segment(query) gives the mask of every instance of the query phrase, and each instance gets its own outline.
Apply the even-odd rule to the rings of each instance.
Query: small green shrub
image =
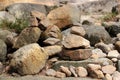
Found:
[[[102,21],[108,21],[113,20],[116,16],[118,14],[114,13],[110,13],[106,14],[103,18],[102,16]]]
[[[0,22],[0,27],[4,29],[14,30],[15,32],[19,33],[25,28],[29,26],[29,22],[28,19],[16,19],[15,22],[11,22],[5,19]]]

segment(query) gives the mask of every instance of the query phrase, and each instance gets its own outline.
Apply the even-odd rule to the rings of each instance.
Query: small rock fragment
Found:
[[[66,77],[65,73],[64,73],[57,71],[56,74],[57,79],[58,78],[62,78]]]
[[[60,70],[65,73],[68,77],[71,76],[72,73],[70,71],[68,67],[60,66]]]
[[[88,74],[87,70],[83,67],[77,67],[76,70],[77,75],[80,77],[86,77]]]
[[[53,78],[56,74],[56,71],[52,69],[48,69],[46,72],[47,77],[48,76],[52,76]]]

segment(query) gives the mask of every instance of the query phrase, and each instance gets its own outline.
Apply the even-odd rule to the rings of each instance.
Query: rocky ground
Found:
[[[120,0],[87,0],[83,1],[77,0],[73,1],[73,0],[59,0],[56,4],[49,6],[48,5],[28,3],[17,3],[4,7],[0,12],[0,80],[26,80],[24,79],[33,80],[90,80],[120,80]]]

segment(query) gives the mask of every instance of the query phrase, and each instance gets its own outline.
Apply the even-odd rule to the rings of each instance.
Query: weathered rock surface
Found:
[[[76,5],[68,4],[70,5],[66,5],[62,7],[57,8],[51,11],[47,16],[47,17],[50,21],[52,23],[55,25],[56,25],[60,28],[64,28],[69,25],[72,24],[76,24],[80,22],[80,13],[78,7]]]
[[[15,22],[15,17],[7,12],[5,11],[0,11],[0,21],[7,20],[5,21]],[[4,27],[6,27],[5,25]]]
[[[105,43],[110,43],[111,41],[111,37],[110,36],[103,26],[96,26],[92,25],[90,26],[84,25],[83,28],[85,29],[86,33],[85,38],[86,36],[86,40],[87,38],[91,43],[91,45],[94,45],[99,42],[102,41]]]
[[[49,38],[43,41],[45,44],[52,45],[56,44],[61,41],[60,40],[60,39],[53,38]]]
[[[98,43],[94,46],[97,48],[101,49],[104,53],[109,53],[107,52],[111,51],[111,48],[106,44],[102,42]]]
[[[113,65],[112,61],[107,58],[100,58],[96,59],[90,59],[79,61],[58,61],[53,65],[53,69],[57,70],[61,67],[59,66],[63,66],[68,67],[72,65],[73,66],[77,67],[81,66],[82,67],[87,68],[87,65],[91,63],[91,64],[98,63],[98,64],[103,65],[106,63],[106,64]]]
[[[0,61],[5,61],[7,53],[7,46],[4,41],[0,39]]]
[[[9,32],[11,31],[5,30],[0,29],[0,39],[4,41],[5,42],[6,42],[7,36],[13,33]]]
[[[35,75],[37,76],[27,75],[29,76],[18,77],[14,77],[4,76],[0,76],[0,80],[102,80],[100,79],[95,79],[87,77],[85,78],[79,78],[81,77],[77,78],[72,77],[64,78],[58,78],[50,77]]]
[[[43,47],[45,51],[46,51],[48,56],[51,56],[61,52],[62,50],[62,46],[56,45],[51,46]]]
[[[41,32],[41,30],[37,27],[27,27],[29,28],[25,28],[20,34],[17,39],[14,43],[13,48],[19,48],[23,46],[28,44],[37,42],[39,39]]]
[[[80,36],[72,34],[68,35],[67,35],[62,42],[62,43],[64,46],[64,47],[69,49],[73,48],[77,48],[81,47],[86,48],[90,47],[90,42],[86,39]]]
[[[22,75],[31,74],[35,74],[39,72],[45,65],[46,61],[48,57],[46,52],[36,43],[32,43],[34,44],[30,44],[22,47],[15,52],[13,53],[13,57],[10,63],[10,66],[14,68],[15,69],[17,69],[18,73],[20,73]]]
[[[30,16],[30,12],[33,11],[39,11],[39,12],[47,14],[46,9],[44,5],[37,4],[25,3],[16,3],[18,4],[13,4],[7,7],[6,9],[9,13],[13,15],[17,18],[29,18]]]
[[[88,59],[91,55],[92,57],[92,50],[90,49],[80,49],[76,50],[63,50],[60,54],[61,58],[65,59],[74,60],[83,60]]]

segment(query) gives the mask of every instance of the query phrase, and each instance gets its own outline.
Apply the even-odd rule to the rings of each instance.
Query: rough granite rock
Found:
[[[20,34],[17,39],[14,43],[13,48],[19,48],[25,45],[37,42],[38,41],[41,34],[41,30],[37,27],[27,27],[29,28],[25,28]]]
[[[20,48],[15,52],[13,53],[13,57],[11,61],[10,60],[10,64],[11,68],[13,68],[17,70],[19,74],[23,75],[34,74],[38,73],[45,65],[46,61],[48,58],[47,54],[44,50],[44,49],[40,47],[37,43],[34,43],[27,45]]]

